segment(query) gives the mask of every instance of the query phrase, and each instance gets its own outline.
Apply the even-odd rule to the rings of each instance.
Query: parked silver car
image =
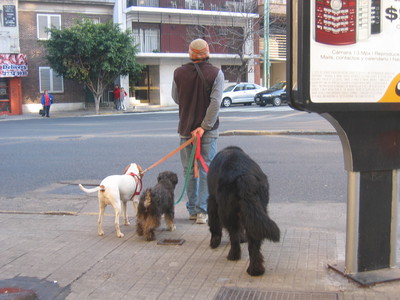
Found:
[[[234,104],[241,104],[250,105],[254,102],[254,98],[257,93],[266,89],[254,83],[241,83],[233,85],[226,88],[223,93],[221,107],[228,107]]]

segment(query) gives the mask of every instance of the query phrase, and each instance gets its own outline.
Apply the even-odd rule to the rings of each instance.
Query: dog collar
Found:
[[[126,174],[138,179],[136,186],[135,191],[132,197],[140,194],[140,193],[142,189],[142,181],[141,176],[140,176],[136,174],[131,172],[132,173]],[[140,184],[140,188],[139,186]]]

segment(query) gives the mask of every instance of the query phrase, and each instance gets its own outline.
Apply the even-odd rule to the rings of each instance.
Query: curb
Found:
[[[227,131],[224,131],[219,134],[221,136],[240,136],[261,135],[337,135],[337,132],[331,131],[304,131],[296,130],[274,131],[269,131],[249,130],[231,130]]]

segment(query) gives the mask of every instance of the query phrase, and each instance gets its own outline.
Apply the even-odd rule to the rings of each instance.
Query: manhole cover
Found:
[[[266,291],[243,288],[229,287],[222,287],[214,298],[214,300],[240,300],[244,299],[261,300],[274,300],[278,299],[293,300],[338,300],[339,298],[338,293],[326,292],[308,292],[286,291]]]
[[[181,245],[186,241],[183,239],[163,239],[159,241],[156,243],[159,245]]]
[[[16,299],[21,300],[37,300],[38,298],[34,292],[30,290],[28,290],[12,287],[2,287],[4,288],[0,288],[0,300],[12,300]]]

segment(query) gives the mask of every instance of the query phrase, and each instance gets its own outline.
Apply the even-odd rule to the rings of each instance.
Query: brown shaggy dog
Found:
[[[141,195],[138,207],[138,212],[136,218],[136,230],[138,235],[140,236],[144,235],[145,239],[149,241],[155,240],[155,229],[160,226],[161,217],[164,213],[165,222],[169,231],[172,231],[176,229],[174,222],[174,191],[175,187],[178,182],[178,178],[176,174],[170,171],[166,171],[159,174],[157,179],[158,183],[154,187],[146,189]]]

